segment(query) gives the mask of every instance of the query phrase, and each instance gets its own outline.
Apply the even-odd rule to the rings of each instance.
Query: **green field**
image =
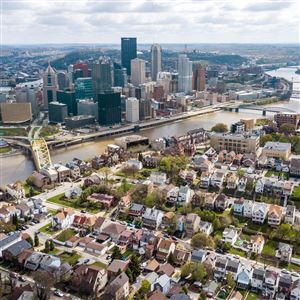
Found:
[[[57,236],[56,235],[56,239],[59,241],[64,242],[68,240],[77,233],[72,229],[67,229],[63,231]]]
[[[59,133],[60,129],[56,126],[47,125],[49,126],[42,127],[42,129],[40,131],[40,137],[48,137],[56,134]]]
[[[271,256],[275,256],[276,249],[277,245],[277,242],[270,240],[268,240],[265,244],[264,249],[263,247],[262,254],[263,254]]]
[[[246,257],[246,253],[244,251],[237,249],[233,248],[232,247],[229,251],[230,254],[237,255],[243,257],[247,258]]]
[[[97,261],[92,264],[90,265],[98,267],[105,269],[108,267],[107,265],[99,261]]]
[[[64,263],[68,263],[72,266],[74,266],[81,257],[79,254],[75,253],[73,253],[63,252],[63,253],[59,255],[59,256]]]
[[[0,128],[0,136],[27,136],[27,131],[23,128]]]
[[[2,154],[10,152],[12,149],[10,146],[8,146],[0,148],[0,154]]]
[[[47,224],[39,229],[40,232],[45,233],[51,235],[56,232],[56,231],[51,228],[52,224],[50,223]]]
[[[277,177],[281,177],[285,179],[288,179],[288,177],[287,173],[283,172],[277,171],[268,170],[265,175],[265,177],[272,177],[273,175]]]
[[[252,292],[249,292],[249,293],[246,298],[246,300],[255,300],[259,299],[257,294]]]

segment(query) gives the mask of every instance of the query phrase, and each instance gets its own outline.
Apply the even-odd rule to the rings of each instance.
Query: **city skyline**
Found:
[[[299,31],[297,11],[299,11],[299,3],[295,1],[252,1],[244,0],[239,2],[235,1],[142,1],[126,0],[104,1],[72,1],[72,6],[70,1],[10,1],[3,0],[1,4],[2,16],[2,26],[1,37],[2,45],[15,44],[32,44],[89,43],[104,44],[109,43],[120,44],[120,36],[136,36],[139,43],[229,43],[299,43]],[[15,22],[21,18],[23,22]]]

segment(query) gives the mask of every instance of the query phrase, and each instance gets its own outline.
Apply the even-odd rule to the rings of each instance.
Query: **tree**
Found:
[[[235,286],[235,282],[232,274],[231,273],[227,273],[226,278],[227,285],[231,287],[232,288]]]
[[[112,250],[112,256],[111,254],[112,259],[121,259],[122,255],[118,246],[114,246]]]
[[[211,130],[211,131],[215,132],[220,133],[228,132],[228,126],[226,124],[222,123],[218,123],[212,127]]]
[[[141,286],[139,290],[139,295],[142,297],[144,297],[150,292],[151,286],[152,285],[148,282],[150,281],[144,280],[141,282]]]
[[[50,294],[50,289],[53,287],[54,281],[53,277],[51,273],[44,271],[38,270],[33,273],[33,275],[35,283],[35,299],[40,300],[46,300],[49,298]]]
[[[50,251],[53,251],[55,247],[53,240],[51,239],[49,242],[49,247]]]
[[[39,238],[37,234],[35,234],[34,239],[34,246],[37,247],[39,246]]]
[[[15,227],[18,228],[19,226],[19,222],[17,214],[14,214],[12,218],[12,221],[13,225],[17,226]]]
[[[138,159],[141,163],[143,160],[143,156],[141,152],[140,151],[138,155]]]
[[[132,281],[131,283],[136,281],[136,279],[140,274],[141,273],[140,268],[140,260],[137,255],[133,254],[130,258],[130,263],[129,261],[128,269],[130,269],[132,276]]]
[[[192,274],[192,280],[195,281],[199,281],[203,283],[204,283],[204,280],[206,276],[206,270],[203,264],[201,263],[197,263],[194,268]]]
[[[237,170],[237,174],[239,178],[243,177],[245,174],[245,170],[241,168],[238,168]]]
[[[27,242],[31,244],[32,248],[34,244],[33,242],[33,238],[32,240],[31,236],[28,236],[26,239]]]
[[[281,125],[279,129],[280,132],[286,135],[290,135],[294,133],[295,131],[295,126],[291,124],[285,123]]]
[[[105,179],[107,182],[109,174],[111,173],[111,169],[108,167],[103,167],[100,169],[100,173],[101,172],[105,175]]]
[[[50,245],[49,240],[46,240],[45,245],[45,250],[44,248],[45,253],[48,253],[50,250]]]
[[[198,248],[209,248],[213,249],[215,246],[215,245],[214,241],[212,237],[206,235],[205,233],[200,232],[196,234],[192,237],[191,243],[193,247]]]
[[[175,258],[173,253],[171,252],[168,257],[168,263],[172,265],[176,264],[175,263]]]
[[[291,225],[287,224],[280,224],[275,230],[271,231],[270,236],[271,239],[275,238],[275,237],[279,239],[288,240],[286,241],[291,241],[295,239],[295,232],[292,228]]]
[[[228,252],[230,249],[231,248],[231,244],[229,242],[225,242],[223,245],[222,249],[226,252]]]

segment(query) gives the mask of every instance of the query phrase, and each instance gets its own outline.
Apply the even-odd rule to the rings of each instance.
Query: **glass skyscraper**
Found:
[[[106,92],[98,94],[98,110],[99,124],[105,126],[110,125],[117,124],[121,123],[121,98],[120,93],[110,92]]]
[[[121,57],[122,67],[126,68],[128,76],[129,75],[131,75],[131,60],[136,58],[137,56],[137,39],[135,38],[129,37],[123,38],[121,38]]]

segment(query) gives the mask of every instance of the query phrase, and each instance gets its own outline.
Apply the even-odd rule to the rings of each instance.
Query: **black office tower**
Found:
[[[57,98],[58,102],[62,103],[67,105],[68,110],[68,114],[71,115],[76,116],[77,114],[77,103],[75,93],[75,91],[69,89],[65,89],[64,91],[59,90],[58,92],[57,90]]]
[[[98,94],[98,100],[97,98],[98,104],[99,124],[105,126],[110,125],[117,124],[121,123],[121,98],[120,93],[108,92],[104,92],[106,93],[102,93]]]
[[[128,76],[129,75],[131,75],[131,60],[136,58],[137,56],[137,42],[136,38],[121,38],[121,57],[122,67],[126,68]]]

